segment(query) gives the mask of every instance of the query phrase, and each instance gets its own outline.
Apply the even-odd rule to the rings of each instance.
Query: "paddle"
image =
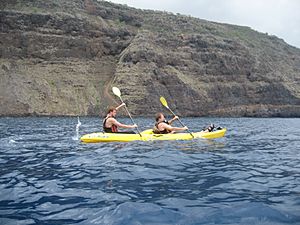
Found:
[[[115,95],[119,97],[122,103],[124,103],[121,96],[121,92],[120,92],[119,88],[115,87],[112,87],[112,90]],[[131,115],[127,108],[126,103],[125,106],[126,111],[128,114],[133,124],[135,124]],[[136,130],[137,129],[139,135],[142,137],[142,136],[137,126]]]
[[[170,109],[167,102],[165,98],[161,96],[160,99],[160,101],[164,107],[165,106],[174,116],[176,116],[174,112]],[[179,118],[178,119],[178,120],[183,127],[185,126]],[[188,132],[194,139],[194,135],[189,131]]]

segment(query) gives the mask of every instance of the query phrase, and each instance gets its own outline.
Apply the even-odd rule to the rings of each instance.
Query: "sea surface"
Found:
[[[170,141],[82,144],[77,137],[86,133],[101,131],[101,119],[94,117],[80,117],[81,127],[77,118],[66,118],[31,117],[27,118],[0,118],[0,225],[37,224],[54,225],[73,224],[136,225],[147,224],[156,225],[232,224],[260,224],[265,225],[288,224],[300,224],[300,118],[182,118],[183,122],[193,131],[199,130],[211,123],[228,128],[226,137],[215,140]],[[135,118],[141,130],[153,127],[153,118]],[[130,123],[129,119],[121,118],[119,122]]]

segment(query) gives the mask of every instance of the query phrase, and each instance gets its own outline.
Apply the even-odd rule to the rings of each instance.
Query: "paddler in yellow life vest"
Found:
[[[188,130],[188,128],[187,126],[183,127],[175,127],[171,126],[171,123],[175,121],[175,120],[179,118],[176,116],[174,116],[174,118],[168,121],[165,118],[163,114],[164,113],[157,113],[156,116],[156,121],[155,125],[153,129],[153,132],[156,134],[162,134],[173,133],[179,131],[183,131]]]
[[[136,133],[132,131],[126,132],[118,132],[118,129],[119,127],[124,128],[136,128],[137,126],[136,124],[132,125],[129,125],[123,124],[117,121],[116,118],[117,110],[123,106],[125,106],[125,103],[122,103],[122,104],[116,107],[111,107],[109,108],[107,116],[104,118],[103,123],[103,131],[107,133],[134,133],[132,134]]]

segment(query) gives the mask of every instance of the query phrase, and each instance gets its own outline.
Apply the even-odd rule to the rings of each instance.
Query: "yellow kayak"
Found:
[[[141,141],[145,141],[168,140],[188,140],[195,139],[199,138],[210,139],[220,138],[224,136],[226,132],[226,128],[222,128],[222,129],[210,132],[202,132],[204,131],[196,132],[192,132],[193,136],[189,133],[162,134],[154,134],[152,130],[153,129],[144,130],[146,131],[141,132],[141,135],[137,134],[132,134],[112,133],[108,133],[100,132],[83,135],[80,139],[83,142],[87,143],[108,142],[118,142]]]

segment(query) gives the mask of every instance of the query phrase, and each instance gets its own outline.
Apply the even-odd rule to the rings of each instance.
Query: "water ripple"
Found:
[[[185,121],[193,131],[213,121],[229,129],[226,137],[219,140],[207,140],[151,142],[81,144],[74,136],[79,123],[77,118],[49,118],[0,118],[0,125],[0,224],[161,224],[300,224],[300,138],[300,119],[201,118],[187,119]],[[97,131],[101,120],[97,118],[81,118],[81,133]],[[149,119],[138,118],[136,122],[144,128],[153,122]],[[294,129],[286,133],[286,123],[294,125]],[[127,123],[131,122],[127,119],[123,119]]]

